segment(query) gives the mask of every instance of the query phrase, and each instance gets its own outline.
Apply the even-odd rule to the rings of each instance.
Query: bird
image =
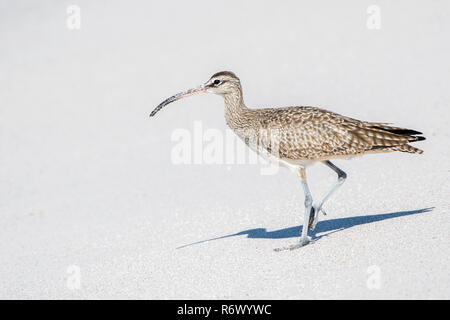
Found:
[[[205,83],[197,87],[176,94],[163,101],[149,114],[151,118],[165,106],[180,99],[200,93],[212,93],[223,97],[225,106],[225,119],[227,124],[247,146],[269,161],[289,169],[300,178],[304,194],[304,202],[303,227],[298,240],[295,244],[275,249],[277,251],[297,249],[313,242],[312,237],[307,234],[314,230],[319,219],[319,212],[326,215],[323,205],[328,199],[346,180],[347,174],[333,163],[334,159],[348,159],[366,154],[395,152],[396,151],[417,154],[423,154],[422,150],[408,143],[425,140],[421,131],[392,126],[388,123],[383,123],[363,121],[344,116],[318,107],[304,106],[292,106],[277,108],[248,108],[244,103],[242,86],[239,78],[232,71],[222,71],[215,74]],[[322,163],[334,171],[337,175],[337,180],[318,202],[314,203],[307,181],[306,168],[316,163]]]

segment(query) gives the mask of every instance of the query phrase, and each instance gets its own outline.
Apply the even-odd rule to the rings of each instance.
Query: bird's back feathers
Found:
[[[246,109],[251,111],[250,117],[258,120],[252,124],[256,128],[260,128],[266,131],[265,135],[260,135],[260,140],[267,150],[272,151],[276,145],[280,158],[295,160],[305,159],[312,160],[319,160],[372,153],[399,151],[413,153],[422,153],[423,151],[407,144],[411,142],[424,140],[424,136],[419,136],[421,132],[404,128],[393,127],[385,123],[377,123],[362,121],[340,115],[323,109],[312,107],[289,107],[276,109]]]

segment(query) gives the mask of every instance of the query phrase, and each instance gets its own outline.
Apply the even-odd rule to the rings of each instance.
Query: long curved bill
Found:
[[[168,98],[161,103],[150,113],[150,117],[152,117],[165,106],[171,103],[180,99],[200,93],[206,92],[207,88],[206,89],[205,85],[201,85],[201,86],[187,90],[188,91],[181,92]]]

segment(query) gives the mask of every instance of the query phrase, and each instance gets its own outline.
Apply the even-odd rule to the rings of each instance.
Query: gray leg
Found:
[[[306,179],[306,173],[304,168],[300,168],[298,173],[300,174],[301,181],[305,196],[305,205],[304,220],[301,234],[299,243],[286,247],[275,249],[275,251],[292,250],[303,246],[307,244],[311,241],[311,237],[308,236],[308,224],[310,220],[310,215],[312,212],[312,205],[313,201]]]
[[[304,242],[305,241],[309,242],[310,238],[308,240],[308,229],[307,225],[310,219],[312,204],[313,200],[307,183],[306,180],[302,180],[302,185],[304,190],[305,198],[305,206],[304,221],[301,235],[300,242]]]
[[[342,185],[345,180],[347,176],[346,173],[333,164],[331,161],[327,160],[322,162],[336,172],[338,176],[338,180],[337,181],[328,192],[320,201],[320,202],[316,204],[312,207],[311,212],[309,223],[309,229],[314,230],[315,227],[318,221],[318,215],[321,210],[325,215],[325,213],[322,209],[322,207],[325,201]]]

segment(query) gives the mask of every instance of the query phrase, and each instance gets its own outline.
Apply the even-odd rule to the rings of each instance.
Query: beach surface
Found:
[[[348,1],[345,5],[331,1],[310,2],[170,1],[0,1],[0,299],[448,299],[449,299],[450,215],[450,55],[450,4],[446,1],[377,1],[381,22],[378,29],[367,21],[372,12],[367,1]],[[215,71],[231,70],[241,78],[245,102],[250,108],[301,105],[320,107],[361,120],[390,123],[423,132],[427,139],[413,145],[424,150],[422,155],[399,153],[366,156],[334,162],[349,175],[345,183],[326,203],[311,244],[296,250],[276,252],[272,249],[296,243],[303,224],[304,195],[299,178],[283,167],[271,175],[262,170],[265,165],[235,161],[209,164],[202,156],[207,142],[195,144],[209,130],[226,133],[222,97],[211,95],[198,95],[170,105],[150,119],[149,112],[167,97],[205,82]],[[336,180],[336,174],[321,163],[307,169],[313,200],[318,200]],[[175,132],[191,132],[193,163],[177,164],[174,160]]]

